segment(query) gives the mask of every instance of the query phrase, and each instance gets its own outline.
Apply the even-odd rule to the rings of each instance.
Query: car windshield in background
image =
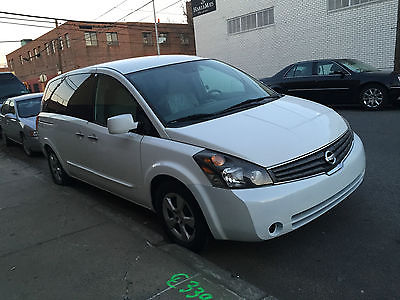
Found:
[[[0,101],[2,102],[7,98],[15,96],[23,95],[28,93],[28,91],[26,88],[14,75],[5,73],[7,74],[0,74]]]
[[[379,70],[370,65],[360,61],[356,60],[338,60],[339,62],[351,70],[351,71],[360,73],[361,72],[375,72]]]
[[[230,66],[214,60],[199,60],[150,69],[129,74],[126,76],[137,89],[164,125],[171,127],[178,127],[214,118],[265,103],[279,97],[276,93],[244,73]]]
[[[25,100],[17,101],[17,106],[19,117],[24,118],[26,118],[36,116],[39,114],[41,107],[41,97],[37,97],[39,98],[34,98]]]

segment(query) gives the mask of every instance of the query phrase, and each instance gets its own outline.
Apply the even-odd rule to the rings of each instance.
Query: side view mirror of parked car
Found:
[[[131,130],[135,130],[137,128],[138,124],[136,121],[135,123],[131,114],[121,114],[123,115],[118,115],[107,119],[107,127],[110,134],[116,134],[127,133]]]
[[[9,113],[8,112],[5,116],[7,119],[16,120],[16,118],[15,114]]]

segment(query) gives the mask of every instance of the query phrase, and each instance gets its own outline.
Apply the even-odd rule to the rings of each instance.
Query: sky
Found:
[[[75,0],[61,1],[47,0],[35,1],[20,0],[8,1],[2,0],[0,11],[41,16],[77,20],[114,22],[125,16],[149,2],[149,0],[111,0],[107,1],[83,0]],[[5,65],[6,61],[5,55],[19,48],[21,39],[35,39],[51,30],[51,28],[47,28],[9,24],[5,24],[4,22],[28,24],[47,27],[54,27],[52,23],[34,22],[30,22],[23,20],[15,20],[6,18],[19,18],[30,19],[25,17],[13,16],[0,13],[0,66]],[[187,18],[184,15],[185,0],[155,0],[155,6],[157,14],[157,18],[162,22],[185,23]],[[149,22],[154,22],[152,2],[138,11],[119,21],[136,22],[134,21]]]

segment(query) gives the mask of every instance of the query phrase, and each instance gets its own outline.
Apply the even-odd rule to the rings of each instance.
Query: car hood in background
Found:
[[[333,141],[347,130],[347,126],[343,119],[336,112],[329,108],[313,102],[290,96],[284,96],[278,100],[253,108],[215,119],[180,128],[166,128],[167,135],[173,140],[198,146],[232,155],[266,167],[281,163],[315,150]]]

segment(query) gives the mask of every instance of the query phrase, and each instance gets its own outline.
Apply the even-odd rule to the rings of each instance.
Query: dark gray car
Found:
[[[36,123],[36,117],[39,113],[43,93],[35,93],[11,98],[7,99],[3,104],[0,111],[0,131],[3,141],[8,146],[11,140],[22,145],[25,153],[29,156],[34,152],[38,152],[41,150],[38,138]]]

